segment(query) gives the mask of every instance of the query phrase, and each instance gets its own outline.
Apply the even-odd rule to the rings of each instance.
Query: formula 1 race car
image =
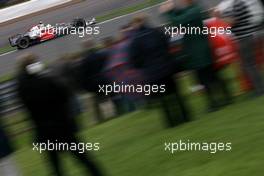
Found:
[[[95,17],[91,20],[87,21],[85,19],[81,18],[77,18],[72,21],[72,22],[68,24],[64,23],[56,24],[56,26],[53,26],[49,24],[43,24],[40,20],[39,24],[35,25],[28,30],[28,31],[23,34],[18,34],[13,36],[9,38],[9,42],[12,47],[16,47],[19,49],[25,49],[32,45],[57,38],[69,34],[69,29],[75,28],[76,29],[81,28],[85,28],[89,26],[92,26],[96,24]]]

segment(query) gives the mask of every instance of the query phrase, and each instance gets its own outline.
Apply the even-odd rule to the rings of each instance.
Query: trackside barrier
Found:
[[[0,83],[0,103],[1,107],[0,112],[2,115],[5,115],[10,113],[21,109],[22,107],[22,106],[17,97],[17,95],[16,88],[17,84],[15,80],[9,80]]]

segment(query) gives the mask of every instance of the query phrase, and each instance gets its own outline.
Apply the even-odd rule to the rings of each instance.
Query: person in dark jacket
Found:
[[[11,155],[13,151],[11,146],[9,142],[9,140],[2,128],[2,126],[0,126],[0,175],[7,176],[18,176],[19,174]]]
[[[171,62],[172,61],[169,56],[169,47],[168,40],[167,36],[163,33],[155,28],[150,27],[147,23],[145,15],[139,15],[133,20],[134,34],[134,38],[131,43],[130,48],[130,59],[131,61],[137,69],[140,69],[144,76],[145,84],[154,85],[159,85],[157,86],[165,85],[166,89],[165,94],[161,93],[156,96],[153,94],[154,97],[158,97],[162,105],[162,109],[164,110],[167,123],[168,126],[173,127],[182,123],[189,121],[189,116],[186,107],[178,90],[177,86],[174,81],[173,76],[175,71],[174,66]]]
[[[12,152],[13,154],[13,149],[8,138],[8,137],[4,131],[3,127],[0,120],[0,175],[7,176],[17,176],[19,175],[16,167],[14,163],[12,158],[11,157]],[[2,116],[1,111],[2,113],[1,99],[0,101],[0,117]]]
[[[9,155],[13,152],[13,151],[9,143],[9,141],[6,135],[2,129],[2,126],[0,126],[0,159],[1,159],[8,156]]]
[[[119,85],[123,84],[130,85],[135,85],[141,83],[142,75],[138,70],[132,67],[129,61],[129,48],[132,38],[133,32],[131,27],[128,23],[128,25],[122,26],[119,31],[118,36],[114,43],[107,48],[110,56],[107,61],[104,70],[106,76],[108,80],[111,84],[115,83]],[[115,104],[117,115],[121,115],[130,112],[135,111],[137,106],[138,102],[142,101],[143,97],[139,94],[134,93],[130,93],[119,91],[121,92],[113,93],[112,98],[113,103]]]
[[[37,58],[33,54],[29,54],[21,58],[20,70],[18,74],[18,94],[22,102],[25,106],[35,126],[37,138],[37,143],[43,143],[47,144],[49,142],[58,145],[62,143],[65,144],[80,144],[74,133],[76,128],[74,118],[70,117],[72,114],[71,106],[72,94],[70,89],[58,79],[46,72],[43,66],[40,62],[37,62]],[[69,150],[73,156],[74,156],[95,176],[101,176],[102,174],[93,161],[86,155],[78,151],[79,150]],[[58,176],[63,175],[58,154],[59,154],[59,150],[47,150],[51,162]]]
[[[194,70],[197,78],[200,82],[204,86],[206,90],[209,107],[209,111],[217,110],[220,106],[231,103],[231,96],[226,84],[224,80],[221,79],[214,69],[213,64],[212,51],[209,44],[208,36],[203,34],[202,32],[198,32],[194,31],[194,32],[185,33],[183,40],[183,52],[187,55],[186,60],[183,67],[187,70]],[[160,10],[163,15],[167,17],[171,26],[180,28],[180,26],[190,29],[204,29],[203,20],[202,8],[192,0],[182,0],[181,3],[182,7],[177,7],[173,0],[169,0],[161,6]],[[217,98],[220,92],[223,97],[224,101],[219,101]]]
[[[66,54],[62,56],[62,57],[55,61],[50,69],[51,74],[59,79],[71,89],[71,92],[75,92],[74,93],[72,97],[72,117],[78,117],[82,112],[82,104],[79,98],[78,94],[80,91],[80,85],[78,76],[79,57],[80,59],[79,53],[77,54],[73,53],[75,54]]]
[[[100,123],[104,121],[105,119],[103,115],[103,113],[100,108],[100,103],[105,100],[105,96],[99,94],[99,85],[106,85],[107,83],[107,79],[105,78],[103,70],[108,56],[109,55],[105,52],[97,49],[95,41],[94,41],[90,39],[85,41],[82,44],[84,50],[82,54],[82,58],[78,67],[79,81],[82,89],[88,92],[94,93],[94,102],[93,106],[95,111],[95,116],[96,120]]]
[[[95,42],[92,40],[88,40],[83,42],[83,46],[85,51],[83,53],[83,59],[81,60],[79,69],[81,80],[81,84],[84,89],[89,92],[98,93],[99,90],[98,85],[102,85],[106,84],[106,79],[104,78],[103,69],[104,68],[107,57],[107,53],[104,52],[97,49],[96,46]]]

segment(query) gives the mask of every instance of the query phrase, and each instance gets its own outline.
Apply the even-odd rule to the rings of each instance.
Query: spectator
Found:
[[[137,69],[140,69],[143,73],[145,84],[156,85],[165,85],[166,89],[165,94],[159,94],[158,98],[160,101],[166,117],[167,125],[173,127],[189,120],[188,112],[178,91],[178,89],[174,82],[173,76],[174,72],[173,67],[170,63],[169,53],[168,39],[165,34],[160,31],[156,29],[151,27],[148,24],[144,15],[135,17],[132,23],[134,30],[134,38],[131,43],[130,50],[130,57],[131,61]]]
[[[13,151],[11,147],[8,139],[6,135],[2,129],[2,127],[0,124],[0,175],[3,176],[17,176],[19,175],[16,167],[14,163],[11,155]]]
[[[54,62],[51,68],[52,75],[56,77],[71,89],[72,93],[73,91],[74,93],[72,97],[72,108],[70,108],[74,111],[72,113],[72,117],[78,117],[82,112],[82,106],[78,96],[78,92],[80,91],[80,81],[78,77],[78,70],[79,62],[78,58],[80,58],[81,57],[76,54],[66,54]]]
[[[106,75],[110,83],[123,84],[129,85],[140,84],[140,80],[142,76],[136,69],[134,69],[129,61],[129,46],[132,40],[131,31],[132,30],[130,24],[122,27],[119,31],[119,35],[117,41],[113,43],[109,49],[110,55],[108,60],[106,63],[104,71],[106,72]],[[113,94],[112,100],[115,103],[118,115],[129,112],[136,110],[136,105],[135,101],[141,96],[135,93],[130,93],[120,92],[117,94]]]
[[[24,56],[20,59],[21,63],[20,64],[18,76],[18,92],[19,96],[29,113],[29,115],[33,122],[36,128],[37,140],[38,143],[48,143],[48,141],[56,145],[62,143],[70,144],[74,143],[78,145],[80,143],[74,134],[76,127],[74,120],[71,116],[72,108],[71,102],[72,92],[67,86],[54,77],[50,76],[45,70],[42,63],[38,62],[36,56],[30,54]],[[101,172],[94,163],[91,158],[82,153],[77,150],[70,150],[71,154],[77,158],[94,176],[102,176]],[[57,175],[59,176],[63,175],[63,171],[60,165],[59,151],[55,150],[48,150],[47,153]]]
[[[81,84],[82,89],[83,89],[88,92],[91,92],[95,94],[94,99],[94,107],[96,115],[96,118],[99,123],[104,121],[105,120],[99,106],[100,102],[104,100],[105,96],[100,95],[99,92],[99,85],[105,85],[107,84],[107,80],[105,79],[103,70],[105,65],[106,60],[108,56],[108,53],[102,51],[97,49],[96,46],[95,42],[92,40],[87,40],[82,43],[84,49],[83,56],[83,57],[78,68],[79,72],[79,76]]]
[[[259,0],[225,0],[216,8],[220,11],[221,17],[231,24],[232,28],[231,28],[237,39],[240,47],[240,51],[242,66],[243,69],[247,75],[255,90],[255,96],[264,95],[264,82],[256,62],[256,57],[255,53],[256,49],[257,35],[258,31],[260,30],[263,23],[263,7]]]
[[[264,0],[261,0],[262,6],[264,6]]]
[[[7,176],[18,176],[20,175],[16,167],[12,157],[11,155],[13,151],[13,148],[12,148],[9,140],[7,135],[5,133],[1,122],[0,120],[0,175]],[[0,99],[0,119],[1,121],[2,114],[2,99]],[[2,98],[1,96],[0,98]]]
[[[96,48],[96,46],[93,40],[88,40],[83,42],[84,51],[83,55],[83,59],[81,61],[79,66],[81,81],[82,88],[89,92],[98,93],[99,90],[98,85],[102,85],[106,84],[106,80],[104,79],[103,70],[106,60],[108,56],[106,53],[102,52]]]
[[[209,106],[208,110],[209,112],[217,110],[220,106],[225,105],[230,103],[231,97],[226,84],[217,74],[214,69],[213,64],[212,53],[211,49],[209,45],[208,36],[198,32],[196,33],[185,33],[183,40],[183,52],[187,55],[186,60],[184,64],[184,68],[188,70],[195,70],[196,75],[201,84],[205,86]],[[174,1],[168,0],[160,9],[163,14],[169,19],[170,23],[174,27],[179,27],[180,25],[189,29],[194,28],[203,29],[204,25],[203,24],[202,9],[192,0],[181,0],[182,6],[181,8],[175,6]],[[219,96],[219,92],[224,96],[222,101],[220,101],[216,98]]]

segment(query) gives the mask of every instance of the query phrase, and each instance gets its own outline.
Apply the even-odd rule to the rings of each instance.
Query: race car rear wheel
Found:
[[[30,39],[27,37],[23,37],[19,39],[17,45],[18,48],[20,49],[24,49],[29,47],[30,43]]]
[[[86,21],[84,19],[80,18],[77,18],[73,20],[73,26],[77,28],[82,27],[84,27],[85,29],[86,25]]]

